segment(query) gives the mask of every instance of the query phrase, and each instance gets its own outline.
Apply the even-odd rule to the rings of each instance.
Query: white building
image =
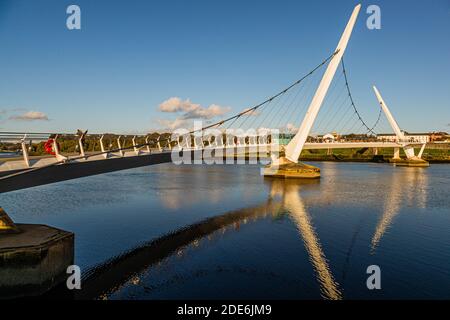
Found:
[[[409,133],[405,131],[402,131],[404,135],[406,140],[409,142],[426,143],[430,142],[430,133]],[[396,142],[397,140],[397,136],[393,133],[385,134],[387,133],[383,133],[381,134],[377,134],[377,140],[387,142]]]

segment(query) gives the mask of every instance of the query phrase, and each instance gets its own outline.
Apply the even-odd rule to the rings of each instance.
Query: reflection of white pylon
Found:
[[[371,251],[373,254],[375,250],[384,234],[389,228],[400,211],[400,207],[403,195],[402,188],[402,184],[397,177],[392,178],[391,191],[387,193],[387,197],[385,201],[384,207],[384,211],[377,225],[373,236],[371,242]],[[408,186],[411,184],[405,184]]]
[[[394,118],[379,92],[375,86],[373,86],[373,89],[380,105],[386,116],[393,130],[396,135],[398,141],[402,146],[407,158],[411,160],[416,159],[420,159],[426,144],[423,144],[420,152],[418,156],[415,156],[414,147],[406,144],[407,142],[404,134],[401,130],[398,124]],[[393,158],[399,158],[398,152],[396,152]]]
[[[291,161],[297,163],[305,143],[316,118],[336,71],[343,56],[359,13],[362,4],[358,4],[354,9],[336,49],[335,54],[328,65],[326,70],[308,109],[301,125],[297,133],[286,147],[285,152],[286,158]]]
[[[384,207],[384,211],[377,225],[371,241],[371,252],[374,253],[383,236],[393,223],[395,218],[399,213],[403,201],[407,199],[411,201],[409,205],[419,208],[425,208],[427,199],[427,186],[428,182],[427,177],[422,170],[409,170],[402,172],[399,177],[397,172],[392,179],[391,187],[387,195]],[[407,190],[406,188],[410,188],[412,190]],[[414,192],[418,190],[421,192]]]
[[[318,238],[316,234],[308,213],[305,208],[299,192],[299,184],[293,182],[293,184],[283,181],[276,180],[273,182],[271,192],[272,196],[278,193],[283,194],[283,205],[289,212],[297,227],[302,238],[309,256],[309,258],[315,270],[320,285],[321,291],[324,297],[331,300],[338,300],[343,298],[337,284],[334,279],[321,246]]]

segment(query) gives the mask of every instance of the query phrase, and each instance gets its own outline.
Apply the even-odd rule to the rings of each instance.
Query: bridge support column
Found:
[[[0,269],[0,298],[13,298],[39,295],[44,293],[55,286],[66,281],[67,277],[67,267],[74,264],[74,234],[69,232],[43,225],[23,224],[14,224],[3,209],[0,206],[0,261],[2,261],[2,265]]]
[[[374,86],[372,86],[378,101],[386,116],[397,137],[397,140],[402,146],[406,156],[405,160],[400,159],[399,154],[399,148],[394,148],[394,158],[391,160],[397,165],[403,166],[424,167],[428,167],[429,163],[416,156],[415,155],[414,147],[405,139],[405,135],[400,129],[399,125],[395,120],[388,107],[384,101],[380,93],[377,88]]]
[[[426,143],[424,143],[421,148],[417,157],[421,159],[425,148],[426,147]]]
[[[270,176],[294,177],[299,178],[316,178],[320,177],[320,169],[315,167],[303,164],[298,164],[298,160],[321,107],[334,76],[343,56],[362,5],[358,4],[354,9],[346,26],[337,46],[334,54],[329,62],[325,72],[313,97],[303,120],[297,133],[284,149],[285,159],[291,162],[283,166],[283,168],[274,165],[279,173],[274,174],[272,168],[265,168],[264,174]]]
[[[376,156],[378,155],[378,148],[374,147],[376,148],[373,148],[373,155]]]
[[[401,159],[400,156],[400,149],[399,147],[395,147],[394,150],[393,158],[391,159],[395,160],[399,160]]]
[[[11,233],[16,233],[20,232],[19,228],[18,228],[6,213],[0,206],[0,234]]]

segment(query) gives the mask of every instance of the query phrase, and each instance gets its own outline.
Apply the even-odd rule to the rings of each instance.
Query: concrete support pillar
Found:
[[[19,228],[18,228],[6,213],[0,206],[0,234],[5,233],[16,233],[20,232]]]
[[[426,143],[424,143],[421,148],[417,157],[420,159],[422,158],[422,155],[426,146]]]
[[[395,147],[394,150],[393,160],[394,159],[400,159],[400,149],[399,147]]]
[[[374,147],[376,148],[373,148],[373,155],[376,155],[374,156],[378,155],[378,148]]]

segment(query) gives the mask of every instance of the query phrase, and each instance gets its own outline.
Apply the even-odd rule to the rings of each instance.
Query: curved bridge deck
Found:
[[[31,160],[28,168],[23,160],[12,160],[0,163],[0,193],[12,191],[36,186],[93,175],[139,167],[163,163],[167,163],[172,161],[172,151],[166,150],[159,152],[140,152],[137,154],[133,151],[124,152],[123,156],[117,153],[109,153],[107,158],[102,154],[90,155],[86,155],[86,158],[70,157],[63,163],[59,163],[55,157],[49,157]],[[251,152],[263,154],[279,151],[280,145],[243,145],[241,146],[231,146],[223,148],[216,148],[194,149],[182,151],[179,155],[190,157],[190,159],[208,157],[204,153],[208,151],[212,153],[220,150],[223,156],[229,156],[249,154]],[[384,148],[401,147],[401,145],[396,143],[376,142],[355,142],[337,143],[306,143],[304,149],[331,149],[354,148]],[[187,152],[191,155],[182,154]]]

